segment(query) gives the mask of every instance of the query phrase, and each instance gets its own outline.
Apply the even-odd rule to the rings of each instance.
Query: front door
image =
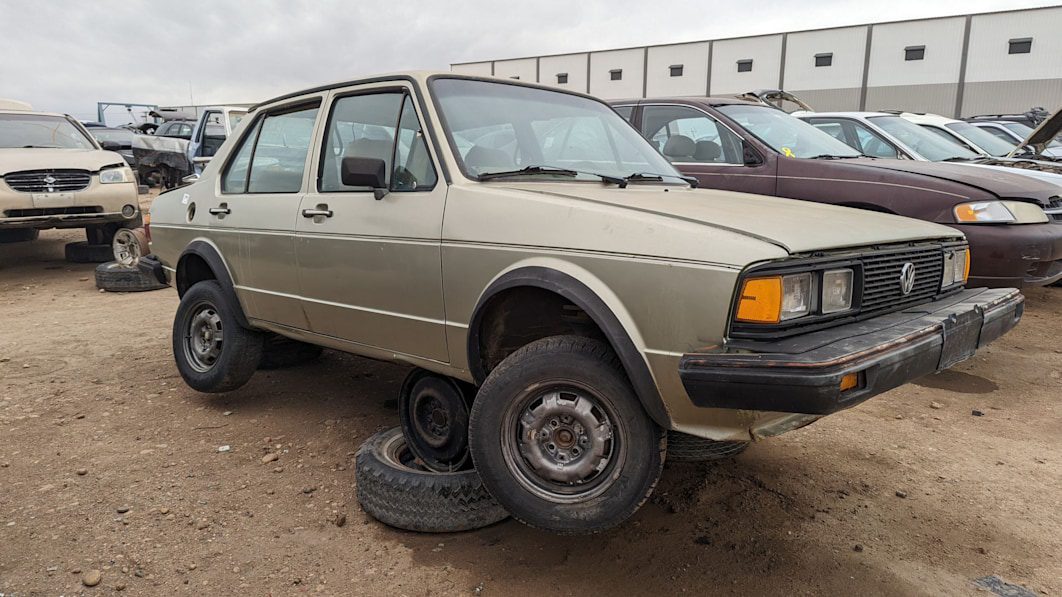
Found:
[[[428,145],[412,89],[391,83],[348,94],[337,93],[333,100],[316,159],[316,184],[302,200],[297,221],[296,249],[304,306],[313,332],[341,339],[356,345],[448,363],[445,336],[441,267],[441,228],[446,189]],[[370,188],[344,185],[340,172],[345,157],[372,158],[385,161],[387,194],[376,193]]]
[[[225,164],[216,201],[208,207],[211,228],[222,232],[213,236],[233,270],[234,283],[247,317],[302,329],[308,327],[299,296],[299,283],[295,257],[294,240],[295,226],[302,195],[307,160],[320,100],[259,114]]]
[[[772,160],[761,160],[755,164],[747,164],[745,157],[745,142],[729,128],[705,112],[689,106],[648,104],[641,107],[640,131],[682,173],[697,178],[703,187],[770,195],[775,194],[776,179]]]

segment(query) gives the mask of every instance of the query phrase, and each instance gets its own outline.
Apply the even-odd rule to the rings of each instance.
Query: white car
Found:
[[[1056,164],[1034,162],[1027,160],[990,157],[929,130],[894,112],[812,112],[802,111],[793,114],[870,157],[925,161],[965,163],[973,167],[1000,169],[1017,173],[1057,185],[1062,189],[1062,174]],[[1030,164],[1038,164],[1037,169],[1021,167]]]
[[[1033,133],[1034,129],[1021,122],[1003,121],[972,121],[971,124],[1001,139],[1018,145],[1023,144],[1026,139]],[[1047,148],[1042,152],[1044,156],[1055,158],[1062,158],[1062,143],[1055,140],[1049,143]]]
[[[1010,140],[1000,138],[968,122],[958,120],[935,114],[906,112],[899,112],[899,116],[916,124],[946,140],[985,156],[998,157],[1005,157],[1018,148],[1018,143]]]

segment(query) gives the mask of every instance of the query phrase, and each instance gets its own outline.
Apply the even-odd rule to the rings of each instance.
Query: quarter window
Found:
[[[301,190],[306,159],[319,106],[305,107],[267,114],[257,122],[244,138],[242,144],[228,165],[222,181],[222,191],[228,193],[295,193]]]
[[[742,146],[740,138],[706,114],[696,109],[679,106],[645,106],[642,113],[643,135],[672,162],[718,164],[743,164]]]

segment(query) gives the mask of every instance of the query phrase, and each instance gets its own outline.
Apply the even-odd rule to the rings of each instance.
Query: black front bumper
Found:
[[[849,407],[929,373],[944,370],[967,358],[1014,327],[1023,313],[1024,297],[1017,289],[968,289],[950,297],[872,319],[771,342],[735,341],[728,343],[725,353],[686,353],[680,361],[680,377],[694,405],[704,407],[826,415]],[[857,387],[841,392],[841,378],[854,372],[858,377]]]

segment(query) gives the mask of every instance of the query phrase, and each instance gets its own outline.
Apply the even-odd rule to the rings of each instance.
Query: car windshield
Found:
[[[133,132],[125,129],[91,128],[89,133],[99,141],[110,141],[126,145],[131,145],[134,136]]]
[[[750,133],[786,157],[813,158],[828,156],[841,157],[860,157],[860,153],[827,133],[808,123],[774,108],[763,106],[735,104],[721,106],[717,109]]]
[[[35,114],[0,114],[0,148],[49,148],[94,149],[93,143],[76,127],[64,117]]]
[[[654,179],[657,184],[685,184],[676,170],[632,127],[604,103],[580,96],[518,85],[454,78],[439,78],[432,81],[431,88],[442,115],[446,134],[457,155],[462,171],[472,179],[498,173],[509,173],[532,180],[588,180],[601,181],[601,177],[626,178],[639,173],[660,175],[664,180]]]
[[[991,134],[980,128],[965,122],[952,122],[944,125],[946,127],[986,152],[992,156],[1001,157],[1005,156],[1012,152],[1017,146]]]
[[[1002,122],[1001,124],[1009,130],[1018,135],[1023,140],[1028,138],[1033,133],[1034,129],[1023,123],[1015,122]],[[1048,144],[1049,147],[1062,147],[1062,143],[1055,139]]]
[[[930,161],[939,161],[973,159],[979,157],[977,153],[947,141],[917,125],[901,117],[900,116],[872,116],[867,118],[874,124],[898,140],[920,156]]]

